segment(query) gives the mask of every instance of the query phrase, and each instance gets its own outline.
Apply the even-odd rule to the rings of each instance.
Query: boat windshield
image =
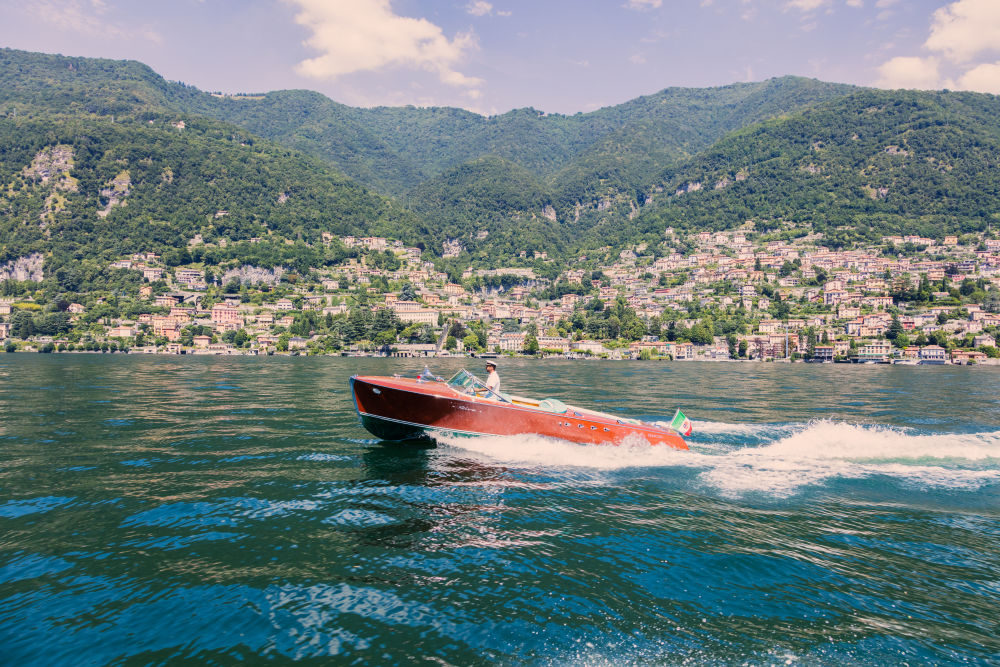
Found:
[[[418,380],[422,381],[427,382],[435,381],[444,382],[444,379],[440,377],[435,375],[430,371],[429,367],[425,365],[425,367],[418,377]]]
[[[472,393],[478,390],[487,390],[486,385],[478,378],[464,369],[462,369],[451,378],[447,383],[450,386],[461,393]]]

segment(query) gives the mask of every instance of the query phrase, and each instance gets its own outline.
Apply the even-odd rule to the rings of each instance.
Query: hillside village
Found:
[[[1000,326],[1000,240],[981,235],[922,237],[884,237],[878,246],[840,251],[824,246],[822,235],[785,233],[783,239],[756,233],[750,223],[736,231],[696,233],[683,238],[669,228],[660,247],[638,246],[604,258],[580,257],[579,266],[562,271],[556,280],[542,279],[529,267],[467,271],[454,283],[417,249],[383,237],[323,237],[324,244],[343,244],[352,254],[340,265],[310,271],[308,277],[279,268],[235,267],[220,276],[197,265],[169,266],[155,253],[141,253],[109,263],[107,272],[127,272],[137,283],[135,294],[78,294],[78,300],[52,299],[32,284],[41,275],[19,276],[0,265],[0,340],[7,351],[89,351],[173,354],[314,354],[424,356],[473,354],[584,358],[686,360],[792,360],[924,364],[996,364]]]

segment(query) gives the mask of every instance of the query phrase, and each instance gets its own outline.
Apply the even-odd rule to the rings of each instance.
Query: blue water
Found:
[[[864,367],[749,364],[501,361],[504,389],[648,419],[668,419],[679,406],[696,422],[690,453],[650,447],[584,446],[537,437],[444,439],[431,447],[380,443],[358,426],[346,382],[351,374],[418,373],[416,361],[314,358],[229,359],[0,354],[0,660],[5,664],[68,665],[278,662],[309,659],[340,664],[1000,664],[1000,370],[989,368]],[[443,376],[461,367],[461,360],[438,360],[433,369]]]

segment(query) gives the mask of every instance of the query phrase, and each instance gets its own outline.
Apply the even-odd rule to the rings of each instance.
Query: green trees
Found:
[[[604,303],[599,299],[595,298],[575,310],[568,324],[572,331],[586,334],[594,338],[621,338],[632,341],[638,340],[647,333],[647,326],[625,299],[619,297],[606,308]]]
[[[368,339],[371,335],[371,326],[374,321],[374,317],[370,309],[363,307],[356,307],[351,310],[343,331],[344,337],[347,342],[356,342],[361,340]]]
[[[482,346],[480,345],[479,338],[475,333],[470,333],[462,339],[463,346],[466,350],[475,351],[482,349]]]
[[[30,313],[23,311],[18,311],[13,314],[11,321],[11,336],[24,340],[35,334],[34,320]]]
[[[893,317],[886,333],[886,338],[891,341],[896,341],[898,337],[902,334],[904,330],[902,324],[897,316],[893,316]]]
[[[533,355],[537,354],[539,350],[539,343],[536,335],[530,333],[525,336],[524,347],[524,351],[526,354]]]
[[[692,343],[703,345],[710,345],[713,341],[713,330],[710,322],[702,321],[691,327],[688,335],[689,339]]]
[[[237,329],[239,330],[225,332],[222,336],[223,341],[232,345],[237,348],[242,348],[250,341],[249,336],[244,329]]]
[[[295,336],[306,337],[310,336],[317,327],[318,315],[315,311],[297,312],[293,317],[293,321],[289,328],[289,333]]]
[[[399,299],[403,301],[416,301],[417,297],[415,290],[412,284],[408,281],[402,284],[399,296]]]
[[[423,337],[423,331],[418,324],[406,328],[392,309],[382,308],[373,313],[368,307],[359,305],[351,310],[346,320],[339,329],[345,343],[355,343],[366,340],[376,342],[381,348],[396,342],[401,333],[403,338],[411,342],[415,339]],[[303,319],[310,322],[310,331],[317,326],[312,318],[314,314],[310,311],[310,315],[303,314]]]
[[[948,349],[953,346],[950,342],[947,332],[943,330],[940,330],[931,332],[928,338],[929,343],[935,345]]]
[[[71,328],[71,322],[68,313],[59,311],[46,313],[40,313],[34,316],[28,311],[19,310],[14,313],[11,320],[11,337],[25,339],[35,335],[57,336],[66,334]]]
[[[987,312],[994,313],[1000,312],[1000,291],[994,287],[991,287],[984,297],[983,303],[983,307]]]

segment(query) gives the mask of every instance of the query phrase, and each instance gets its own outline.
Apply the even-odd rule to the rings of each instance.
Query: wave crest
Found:
[[[586,468],[605,471],[632,468],[677,468],[695,472],[696,484],[728,496],[758,493],[779,497],[791,496],[804,488],[837,480],[885,476],[919,488],[977,489],[1000,479],[1000,432],[961,434],[920,434],[904,428],[821,420],[801,424],[735,424],[696,422],[696,437],[689,440],[691,452],[644,444],[620,445],[583,445],[535,435],[478,437],[438,436],[438,441],[472,455],[516,467],[545,468]]]

